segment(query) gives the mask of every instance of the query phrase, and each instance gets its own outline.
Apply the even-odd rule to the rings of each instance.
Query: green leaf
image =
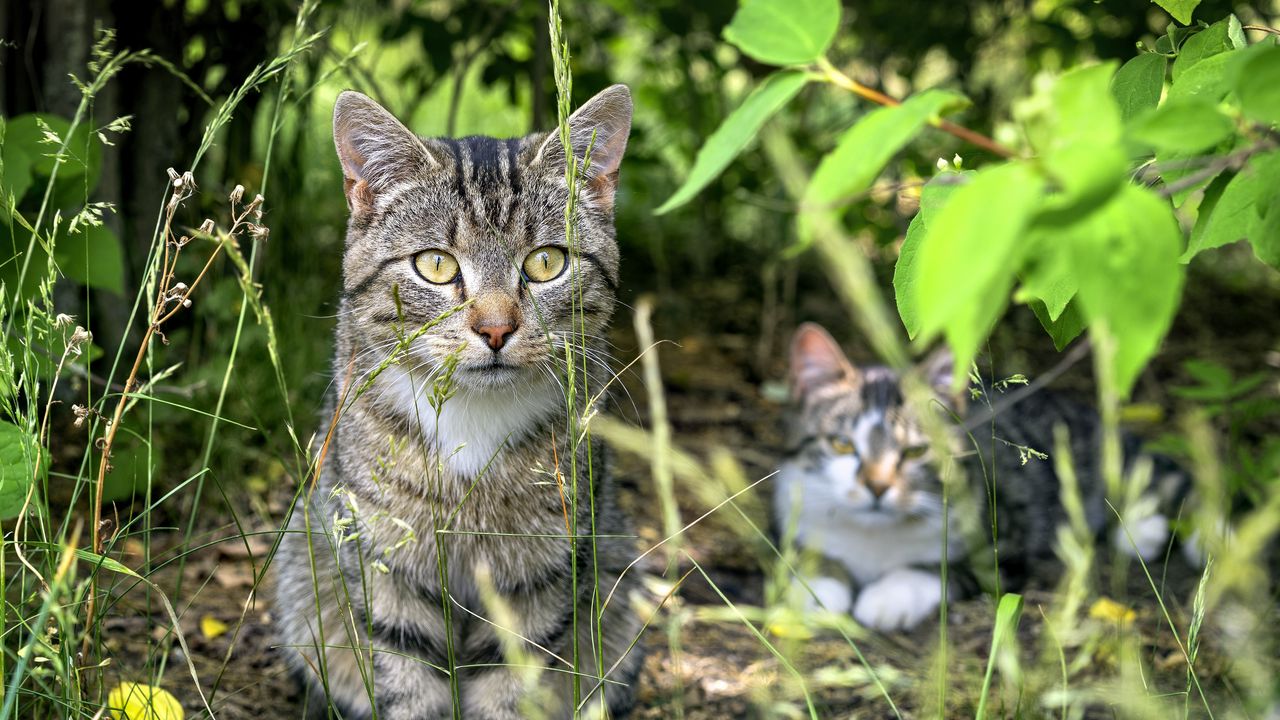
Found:
[[[42,122],[63,141],[67,141],[71,123],[61,117],[43,113],[30,113],[11,118],[6,124],[5,143],[6,148],[11,144],[21,149],[31,160],[31,169],[36,175],[47,177],[51,176],[60,144],[48,141]],[[59,179],[79,178],[89,171],[90,189],[95,186],[101,169],[102,151],[100,141],[90,136],[87,125],[81,122],[74,134],[70,136],[64,161],[58,171]]]
[[[1224,98],[1229,89],[1227,81],[1229,67],[1234,60],[1235,53],[1220,53],[1203,59],[1181,73],[1177,81],[1170,86],[1166,101],[1170,101],[1190,97],[1200,97],[1211,102],[1216,102]]]
[[[32,161],[30,156],[19,143],[6,141],[0,149],[0,163],[3,167],[0,171],[0,205],[6,205],[0,212],[7,212],[7,202],[11,193],[15,203],[19,202],[33,183]]]
[[[928,223],[927,234],[916,251],[917,279],[913,286],[922,339],[927,341],[940,332],[945,334],[958,367],[967,367],[1004,307],[1025,247],[1022,241],[1029,223],[1039,207],[1044,181],[1028,166],[1021,163],[1009,163],[978,171],[971,182],[956,189],[935,218]],[[957,373],[957,389],[966,381],[963,373]]]
[[[1201,0],[1151,0],[1155,3],[1162,7],[1175,19],[1184,25],[1190,25],[1192,18],[1192,14],[1195,8],[1200,4]]]
[[[998,654],[1004,645],[1010,642],[1016,642],[1016,631],[1022,613],[1023,599],[1019,594],[1007,593],[1001,596],[998,604],[987,666],[975,716],[975,720],[985,720],[987,703],[991,681],[996,664]]]
[[[1171,75],[1175,83],[1182,73],[1205,58],[1233,49],[1233,42],[1229,36],[1229,21],[1224,19],[1193,35],[1182,45],[1173,63]]]
[[[1073,298],[1057,318],[1051,318],[1045,303],[1037,299],[1033,299],[1029,305],[1043,327],[1053,340],[1056,350],[1061,351],[1071,343],[1086,328],[1086,322],[1077,300]]]
[[[1033,226],[1027,235],[1028,253],[1028,265],[1023,269],[1021,286],[1015,299],[1022,301],[1038,300],[1042,303],[1049,320],[1057,320],[1077,293],[1078,285],[1072,265],[1071,249],[1077,241],[1075,236],[1090,231],[1086,224],[1078,223],[1065,225],[1041,223]]]
[[[724,32],[724,38],[754,59],[767,64],[783,66],[809,63],[823,55],[833,40],[838,29],[841,10],[839,0],[741,0],[738,10]]]
[[[1126,184],[1112,201],[1084,221],[1090,225],[1089,231],[1078,234],[1073,245],[1073,264],[1079,285],[1078,297],[1091,332],[1107,332],[1115,343],[1115,352],[1111,360],[1111,369],[1120,395],[1127,397],[1138,375],[1157,349],[1169,326],[1178,306],[1185,269],[1177,261],[1181,234],[1170,204],[1149,190]]]
[[[14,424],[0,421],[0,519],[10,519],[18,516],[25,502],[27,493],[35,478],[36,472],[34,463],[38,446],[35,436]],[[41,465],[47,467],[47,453],[41,453]]]
[[[1256,51],[1243,63],[1235,87],[1244,114],[1265,124],[1280,123],[1280,47],[1271,46]]]
[[[1142,112],[1156,107],[1162,92],[1167,59],[1158,53],[1144,53],[1127,61],[1117,72],[1112,81],[1111,91],[1120,108],[1122,119],[1126,121]]]
[[[1053,196],[1044,208],[1043,219],[1071,222],[1109,200],[1127,178],[1128,162],[1119,141],[1122,130],[1121,111],[1110,90],[1112,78],[1116,71],[1114,62],[1071,70],[1058,78],[1051,90],[1050,107],[1042,121],[1040,147],[1044,167],[1057,181],[1062,191]]]
[[[894,271],[893,284],[897,309],[909,338],[914,339],[919,332],[920,326],[916,302],[915,285],[918,277],[917,252],[920,244],[927,233],[927,225],[966,176],[970,178],[975,174],[972,170],[959,173],[945,173],[934,177],[922,189],[919,210],[911,222],[900,250]]]
[[[806,190],[802,203],[806,209],[835,210],[853,195],[867,190],[892,157],[918,134],[929,121],[948,110],[963,106],[968,101],[960,95],[942,90],[929,90],[913,96],[899,106],[880,108],[868,113],[842,135],[835,149],[823,158]]]
[[[58,240],[54,251],[55,259],[64,276],[86,286],[107,290],[124,295],[124,267],[123,246],[118,237],[105,225],[83,227],[78,233],[64,235]]]
[[[1128,132],[1133,139],[1157,149],[1179,152],[1197,152],[1216,145],[1234,133],[1235,128],[1232,120],[1218,110],[1217,104],[1195,97],[1173,100],[1137,118],[1129,125]]]
[[[770,76],[746,98],[742,105],[732,112],[709,138],[697,154],[692,170],[681,187],[656,210],[655,214],[663,214],[686,203],[720,174],[742,150],[768,119],[795,96],[809,80],[801,71],[781,71]]]
[[[1250,242],[1256,256],[1260,260],[1274,268],[1280,271],[1280,187],[1274,186],[1265,190],[1271,197],[1259,205],[1265,209],[1264,214],[1258,225],[1258,231],[1250,236]]]
[[[1207,194],[1190,237],[1187,249],[1180,260],[1185,263],[1202,251],[1248,238],[1253,242],[1256,250],[1260,243],[1268,247],[1262,224],[1263,211],[1272,200],[1275,189],[1280,187],[1280,149],[1254,157],[1230,180],[1215,201]]]

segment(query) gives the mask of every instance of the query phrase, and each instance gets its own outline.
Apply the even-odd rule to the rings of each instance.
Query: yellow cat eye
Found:
[[[429,282],[437,284],[446,284],[454,280],[459,272],[459,265],[455,258],[447,253],[437,250],[429,250],[418,254],[414,258],[414,267],[421,276]]]
[[[561,274],[567,263],[566,254],[562,249],[554,246],[544,246],[533,251],[525,259],[522,267],[523,273],[528,280],[534,282],[546,282],[554,279]]]
[[[908,460],[915,460],[921,458],[927,453],[929,449],[927,445],[916,445],[903,448],[900,453],[900,458],[905,461]]]
[[[833,436],[828,439],[829,445],[834,453],[842,455],[846,455],[854,453],[855,447],[851,440],[843,437]]]

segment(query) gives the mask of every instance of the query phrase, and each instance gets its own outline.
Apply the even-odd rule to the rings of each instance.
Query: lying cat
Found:
[[[574,393],[578,416],[606,384],[599,343],[615,305],[619,258],[612,213],[617,176],[630,129],[632,102],[626,86],[614,85],[590,100],[569,118],[571,158],[582,167],[577,194],[578,236],[573,248],[566,244],[567,153],[557,132],[514,138],[419,138],[374,101],[353,91],[338,96],[333,128],[350,212],[334,363],[335,389],[329,409],[342,408],[333,436],[316,450],[325,459],[318,483],[303,490],[277,555],[274,616],[292,669],[305,679],[312,717],[403,719],[577,717],[579,709],[619,717],[629,709],[640,661],[632,646],[641,628],[628,603],[634,577],[621,574],[634,553],[600,446],[577,440],[565,398]],[[577,365],[571,385],[564,366],[570,356]],[[385,360],[411,337],[395,363]]]
[[[808,323],[798,330],[792,343],[790,375],[794,404],[789,424],[789,453],[779,471],[774,507],[778,526],[793,534],[798,545],[821,554],[825,569],[807,580],[822,607],[834,612],[849,612],[863,625],[881,630],[908,629],[937,614],[942,595],[941,562],[962,571],[968,548],[962,532],[950,532],[944,554],[942,484],[933,452],[917,419],[904,402],[898,375],[886,367],[854,367],[824,328]],[[995,447],[991,448],[989,419],[974,433],[987,439],[979,452],[960,453],[978,502],[987,507],[986,478],[994,478],[999,571],[1008,589],[1055,568],[1054,545],[1058,526],[1066,521],[1052,460],[1025,457],[1018,447],[1051,453],[1054,447],[1053,427],[1061,422],[1070,431],[1072,457],[1088,524],[1098,534],[1115,518],[1105,501],[1099,466],[1101,427],[1095,414],[1048,391],[1038,391],[995,415]],[[1169,517],[1189,490],[1189,478],[1165,459],[1153,456],[1153,482],[1113,537],[1119,550],[1149,560],[1162,555],[1169,539]],[[919,370],[949,415],[965,416],[967,400],[950,395],[954,368],[945,350],[925,360]],[[1126,438],[1127,461],[1140,456],[1136,440]],[[956,448],[974,448],[956,427]],[[798,587],[795,592],[812,604],[808,592]],[[990,540],[989,517],[984,530]]]

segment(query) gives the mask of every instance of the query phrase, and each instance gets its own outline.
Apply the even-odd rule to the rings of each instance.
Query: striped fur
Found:
[[[1101,426],[1094,412],[1047,391],[1040,391],[1001,411],[975,431],[979,449],[957,428],[953,450],[962,451],[965,474],[985,512],[976,539],[961,529],[963,511],[952,509],[947,551],[943,550],[943,500],[936,459],[910,407],[904,403],[898,375],[887,367],[854,367],[824,329],[812,324],[801,327],[793,343],[791,379],[796,401],[789,425],[791,452],[781,465],[774,499],[778,526],[794,533],[797,543],[832,561],[812,584],[824,608],[851,612],[863,624],[883,630],[907,628],[935,615],[942,594],[938,568],[944,561],[956,567],[950,576],[971,581],[974,541],[990,543],[994,518],[1000,575],[1005,589],[1053,577],[1057,528],[1067,521],[1052,460],[1022,455],[1019,447],[1052,453],[1054,425],[1066,425],[1087,522],[1100,535],[1111,519],[1100,469]],[[1189,477],[1165,458],[1143,454],[1135,437],[1125,437],[1125,460],[1150,459],[1154,481],[1131,507],[1125,523],[1137,547],[1122,533],[1117,548],[1150,560],[1163,553],[1169,536],[1169,520],[1189,490]],[[949,395],[953,370],[950,355],[941,351],[925,361],[920,373],[937,390],[939,402],[955,415],[965,416],[965,402]]]
[[[308,686],[313,716],[353,718],[520,718],[533,706],[555,719],[572,715],[576,671],[580,704],[607,706],[614,718],[626,714],[640,658],[629,650],[640,629],[628,606],[632,584],[626,577],[595,628],[592,603],[612,590],[633,553],[601,446],[581,445],[575,458],[565,395],[574,390],[579,414],[590,396],[604,387],[609,370],[601,339],[614,308],[619,260],[613,225],[613,193],[630,126],[631,100],[626,87],[613,85],[585,105],[569,119],[579,161],[594,130],[591,162],[578,192],[578,242],[563,274],[546,282],[530,281],[520,267],[535,248],[565,244],[565,156],[556,133],[516,138],[420,139],[369,98],[344,92],[335,106],[335,137],[350,213],[334,364],[335,390],[330,409],[342,407],[318,483],[296,506],[278,557],[275,613],[285,651]],[[414,258],[425,251],[446,251],[461,269],[454,281],[435,285],[415,269]],[[439,322],[379,372],[400,337],[433,321]],[[452,395],[436,410],[434,391],[454,361]],[[576,359],[575,388],[567,388],[566,345]],[[572,500],[574,465],[578,470],[576,518],[566,514]],[[546,670],[510,667],[521,656]],[[570,542],[566,525],[576,524],[579,542]],[[503,327],[496,350],[491,333]]]

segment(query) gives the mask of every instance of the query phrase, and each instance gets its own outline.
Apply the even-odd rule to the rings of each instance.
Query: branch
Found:
[[[1192,188],[1201,183],[1214,177],[1225,170],[1239,170],[1254,155],[1275,147],[1275,143],[1269,137],[1252,145],[1223,156],[1216,158],[1200,170],[1161,187],[1158,192],[1163,197],[1170,197],[1184,190]]]
[[[888,107],[899,106],[901,102],[874,89],[861,84],[846,75],[833,65],[823,56],[818,61],[821,77],[827,81],[872,102]],[[1016,152],[977,132],[946,120],[936,119],[929,123],[935,127],[973,145],[1004,158],[1016,158]]]

